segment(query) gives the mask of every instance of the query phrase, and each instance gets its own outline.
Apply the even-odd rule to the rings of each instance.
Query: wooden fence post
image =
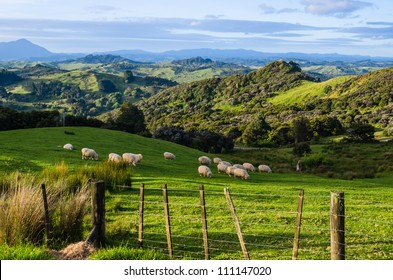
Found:
[[[202,221],[203,239],[205,256],[205,260],[209,260],[210,256],[209,257],[209,252],[208,233],[207,222],[206,213],[205,200],[204,189],[204,185],[200,185],[199,187],[200,197],[201,215],[202,217]]]
[[[169,256],[172,257],[173,257],[173,252],[171,234],[170,215],[169,210],[169,206],[167,190],[167,186],[165,183],[162,188],[163,189],[164,207],[164,212],[166,224],[167,243]]]
[[[297,260],[299,245],[300,234],[301,228],[302,214],[303,206],[304,190],[300,190],[298,198],[297,214],[296,221],[296,225],[295,232],[293,249],[292,256],[292,260]]]
[[[331,260],[345,260],[345,213],[344,192],[333,192],[332,190],[330,200],[330,220],[331,242]]]
[[[41,186],[43,198],[44,205],[45,223],[46,233],[46,237],[47,241],[51,239],[51,223],[49,214],[49,210],[47,198],[46,188],[45,184],[42,184]]]
[[[144,185],[145,184],[141,183],[140,188],[140,194],[139,213],[139,221],[138,236],[138,240],[139,248],[142,248],[143,240],[143,233],[144,215]]]
[[[85,242],[89,243],[93,243],[95,248],[105,247],[106,238],[105,233],[105,183],[102,181],[92,181],[92,187],[91,191],[92,195],[92,216],[93,228]]]
[[[250,259],[249,254],[247,250],[244,238],[240,225],[240,223],[237,216],[235,207],[232,200],[230,193],[229,188],[225,188],[224,191],[226,198],[228,204],[233,218],[238,237],[243,253],[245,259],[248,260]]]

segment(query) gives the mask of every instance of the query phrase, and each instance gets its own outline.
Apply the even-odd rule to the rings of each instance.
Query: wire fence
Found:
[[[244,259],[246,250],[250,259],[293,260],[294,243],[298,242],[297,259],[309,259],[326,260],[332,258],[332,247],[345,247],[345,256],[343,251],[338,252],[339,257],[350,259],[393,259],[393,205],[385,201],[379,201],[375,198],[367,203],[367,198],[359,196],[347,196],[342,200],[345,205],[345,215],[334,215],[345,220],[345,229],[333,231],[345,237],[345,242],[332,240],[331,213],[330,205],[331,195],[304,194],[304,204],[301,216],[301,227],[297,226],[298,208],[298,190],[277,194],[273,191],[266,193],[253,193],[246,189],[230,193],[231,199],[235,208],[239,229],[237,228],[224,192],[216,189],[204,190],[206,221],[207,227],[204,233],[201,209],[200,190],[168,188],[169,226],[164,208],[163,190],[159,188],[144,187],[143,209],[141,214],[141,197],[139,188],[120,188],[125,194],[127,206],[116,211],[116,215],[124,217],[128,222],[122,225],[107,224],[108,235],[117,234],[125,237],[128,244],[135,244],[135,248],[139,247],[153,249],[176,259]],[[295,232],[300,229],[300,234],[296,237]],[[141,226],[141,215],[144,222]],[[243,237],[243,245],[240,237]]]

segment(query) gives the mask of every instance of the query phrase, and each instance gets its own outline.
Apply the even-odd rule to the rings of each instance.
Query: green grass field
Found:
[[[322,97],[326,95],[324,91],[327,86],[334,88],[335,85],[343,83],[347,80],[351,78],[351,76],[344,76],[342,77],[334,78],[327,81],[317,83],[315,82],[304,81],[301,85],[292,89],[288,90],[284,92],[279,92],[277,96],[273,97],[269,100],[272,104],[277,105],[292,105],[296,103],[302,103],[308,99],[318,97]]]
[[[202,178],[197,174],[198,163],[197,158],[205,153],[168,142],[146,138],[117,131],[78,127],[66,127],[64,128],[49,128],[31,129],[0,132],[0,171],[11,172],[18,170],[22,172],[38,173],[63,161],[69,168],[71,172],[79,167],[98,165],[107,159],[109,152],[121,153],[127,152],[143,154],[143,160],[132,171],[132,188],[115,187],[113,191],[107,194],[107,237],[109,254],[102,253],[103,258],[119,259],[128,256],[124,251],[135,250],[138,246],[137,234],[139,195],[139,184],[144,183],[146,189],[144,247],[166,254],[165,224],[163,214],[162,184],[167,184],[170,204],[172,237],[174,246],[174,258],[185,259],[204,259],[198,188],[200,184],[204,184],[209,234],[210,253],[212,259],[241,259],[242,255],[223,189],[229,187],[239,217],[251,259],[291,259],[298,194],[300,188],[305,190],[303,221],[300,242],[299,259],[330,259],[329,203],[331,190],[345,191],[347,259],[393,259],[393,196],[391,186],[393,176],[389,174],[373,179],[351,180],[339,180],[298,173],[251,173],[248,181],[232,178],[224,174],[219,174],[213,165],[213,178]],[[83,146],[95,149],[99,155],[99,161],[82,160],[80,150]],[[164,151],[173,152],[178,158],[174,161],[168,161],[163,158]],[[66,143],[72,143],[76,150],[68,151],[61,147]],[[230,155],[217,155],[226,160],[233,161]],[[123,252],[117,254],[110,250]]]

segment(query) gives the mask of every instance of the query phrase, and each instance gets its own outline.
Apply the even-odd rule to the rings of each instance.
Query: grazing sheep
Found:
[[[221,163],[220,162],[217,166],[218,173],[226,173],[227,169],[229,166],[225,164]]]
[[[250,163],[243,163],[244,168],[248,171],[251,172],[255,172],[255,167]]]
[[[234,170],[237,168],[233,166],[228,166],[226,170],[226,173],[230,176],[234,175]]]
[[[206,156],[202,156],[198,158],[199,164],[202,165],[208,166],[211,165],[212,162],[210,158]]]
[[[234,170],[234,174],[233,174],[235,178],[238,177],[243,178],[241,179],[246,180],[250,177],[247,171],[243,169],[237,168]]]
[[[208,178],[212,177],[212,173],[209,167],[207,166],[202,165],[198,167],[198,171],[199,175],[205,177],[210,177]]]
[[[82,155],[82,159],[87,159],[98,160],[98,155],[93,149],[87,148],[83,148],[81,149]]]
[[[228,166],[232,166],[233,165],[229,162],[225,161],[221,161],[222,164],[224,164]]]
[[[164,152],[164,158],[170,160],[176,160],[176,156],[172,153],[168,152]]]
[[[122,157],[119,155],[115,153],[110,153],[108,157],[108,161],[112,162],[119,163],[122,161]]]
[[[243,165],[239,164],[234,164],[233,166],[240,169],[246,170],[246,169]]]
[[[72,144],[68,143],[69,144],[65,144],[63,147],[64,149],[69,150],[73,150],[74,148]]]
[[[272,173],[272,171],[270,167],[266,165],[259,165],[258,168],[259,172],[263,172]]]
[[[213,160],[213,162],[216,164],[218,164],[223,161],[219,158],[217,157],[216,156]]]
[[[124,153],[123,153],[122,157],[124,162],[128,163],[128,164],[136,166],[136,164],[140,162],[141,161],[143,157],[142,154]]]

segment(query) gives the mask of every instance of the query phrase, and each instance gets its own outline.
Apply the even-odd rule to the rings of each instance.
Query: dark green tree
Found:
[[[310,123],[307,118],[302,117],[301,117],[294,119],[292,122],[292,133],[295,144],[298,143],[303,142],[310,141],[313,135],[310,127]]]
[[[374,141],[374,136],[375,130],[374,126],[373,126],[369,124],[355,123],[349,128],[348,129],[346,133],[347,135],[345,139],[346,141],[353,142],[365,143]]]
[[[115,121],[114,123],[115,129],[125,131],[131,133],[143,133],[147,131],[144,116],[141,110],[137,109],[139,108],[127,102],[123,103],[123,104],[120,109],[120,113],[118,117]]]
[[[248,145],[253,146],[258,146],[258,145],[262,140],[267,139],[267,137],[268,133],[271,128],[270,127],[266,122],[264,117],[261,113],[257,117],[248,124],[241,137],[241,142]]]
[[[124,73],[124,82],[127,84],[132,83],[134,80],[134,76],[132,72],[133,71],[127,70]]]

